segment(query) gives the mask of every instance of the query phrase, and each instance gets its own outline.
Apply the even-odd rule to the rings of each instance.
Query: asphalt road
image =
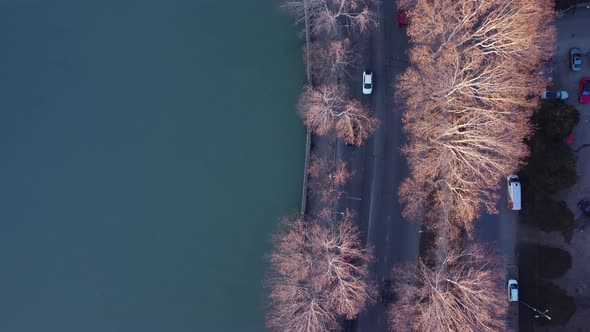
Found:
[[[359,212],[360,227],[365,235],[367,244],[373,247],[376,259],[371,268],[371,277],[382,286],[385,280],[389,279],[393,265],[398,263],[415,261],[418,249],[419,225],[401,217],[401,207],[398,201],[397,192],[400,182],[409,175],[406,160],[400,153],[400,148],[404,143],[401,120],[401,113],[394,100],[394,79],[408,66],[405,54],[408,46],[404,30],[397,27],[395,19],[395,1],[383,1],[379,6],[373,9],[378,13],[379,25],[359,46],[362,51],[363,61],[351,79],[353,97],[359,99],[373,111],[381,122],[373,137],[360,147],[338,145],[337,153],[350,163],[352,169],[357,171],[347,189],[351,198],[344,203],[344,207],[352,208]],[[360,315],[347,329],[358,331],[388,331],[384,304],[378,298],[376,302]],[[373,93],[368,96],[362,95],[361,80],[363,70],[371,70],[374,75],[374,84]]]
[[[500,190],[501,197],[497,207],[499,213],[493,215],[485,214],[481,216],[475,225],[475,232],[477,239],[489,247],[502,257],[506,270],[506,276],[497,276],[507,283],[507,279],[514,279],[519,280],[519,286],[522,286],[522,281],[519,277],[516,243],[518,233],[519,212],[510,210],[507,208],[506,185],[503,180]],[[509,308],[507,319],[507,323],[510,331],[518,331],[518,324],[519,306],[515,303],[508,302],[508,294],[506,290],[506,304]]]
[[[379,25],[368,38],[364,38],[359,46],[362,50],[362,62],[351,79],[353,97],[359,99],[372,110],[382,122],[373,137],[360,147],[352,147],[337,143],[337,155],[349,162],[352,169],[356,171],[347,189],[350,196],[344,203],[344,208],[351,208],[359,212],[360,226],[366,237],[366,244],[373,247],[376,259],[371,268],[371,276],[382,288],[385,281],[391,278],[391,270],[394,265],[406,262],[414,262],[417,256],[419,241],[419,224],[403,219],[401,215],[401,206],[398,201],[397,191],[402,180],[409,175],[405,158],[400,153],[400,147],[405,144],[401,120],[401,111],[395,100],[395,79],[407,66],[407,55],[408,43],[404,28],[396,27],[396,2],[384,0],[374,10],[378,13]],[[498,205],[500,213],[496,215],[485,215],[477,222],[476,233],[479,239],[491,243],[504,257],[509,277],[517,277],[515,246],[517,215],[514,211],[509,211],[504,203],[505,189],[502,198]],[[388,331],[385,305],[379,297],[375,303],[360,314],[356,321],[346,324],[346,330],[369,332]],[[374,75],[374,84],[373,93],[369,96],[362,95],[361,88],[362,70],[371,70]],[[512,305],[509,315],[509,325],[514,329],[517,323],[518,308]]]

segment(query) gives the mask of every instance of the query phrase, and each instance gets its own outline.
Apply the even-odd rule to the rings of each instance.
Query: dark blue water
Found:
[[[106,332],[263,331],[264,305],[262,294],[263,258],[278,216],[298,209],[303,158],[304,131],[293,107],[304,79],[298,38],[289,18],[277,12],[276,0],[237,1],[173,0],[165,1],[2,0],[0,9],[0,332]]]

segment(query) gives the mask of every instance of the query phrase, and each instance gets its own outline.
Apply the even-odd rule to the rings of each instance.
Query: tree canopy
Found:
[[[571,133],[574,127],[578,124],[580,116],[579,113],[574,106],[568,104],[562,100],[545,100],[534,118],[536,121],[537,132],[542,140],[547,143],[560,143]]]
[[[538,276],[542,278],[558,278],[565,274],[572,266],[572,257],[568,251],[558,248],[541,245],[537,245],[537,256],[539,257],[538,272]]]
[[[531,212],[531,221],[541,230],[545,232],[552,232],[556,231],[561,232],[566,232],[574,227],[574,216],[564,201],[556,201],[546,197],[542,197],[535,202],[533,210]]]
[[[554,194],[575,184],[577,180],[577,158],[569,148],[560,146],[547,148],[542,151],[536,152],[531,156],[525,169],[529,176],[531,186],[538,191],[549,194]]]

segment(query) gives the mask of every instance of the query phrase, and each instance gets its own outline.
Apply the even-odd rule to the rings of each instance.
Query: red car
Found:
[[[581,79],[580,84],[579,98],[579,102],[583,104],[588,103],[590,103],[590,78],[586,77]]]
[[[398,9],[397,12],[397,26],[400,27],[407,25],[407,16],[404,10],[402,9]]]

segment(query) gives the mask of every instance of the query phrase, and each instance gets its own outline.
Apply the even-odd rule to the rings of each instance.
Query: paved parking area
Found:
[[[580,79],[584,77],[590,77],[590,9],[585,6],[578,6],[575,11],[570,11],[564,16],[557,18],[557,52],[553,62],[553,83],[551,89],[567,91],[569,95],[568,102],[576,107],[580,114],[580,122],[573,131],[574,140],[571,146],[578,158],[577,170],[578,174],[578,180],[577,184],[559,194],[558,198],[566,201],[570,209],[575,214],[577,224],[590,225],[590,217],[584,216],[577,206],[577,202],[584,197],[590,198],[590,104],[580,104],[578,100]],[[590,227],[574,232],[571,242],[566,242],[559,233],[543,233],[535,229],[521,229],[521,241],[527,242],[527,238],[537,243],[561,248],[569,251],[572,256],[572,268],[563,276],[557,279],[550,280],[566,290],[570,296],[574,297],[578,309],[565,327],[551,328],[534,328],[535,331],[551,332],[564,331],[590,331],[588,320],[590,313],[590,251]],[[574,47],[579,48],[583,55],[582,70],[577,72],[571,70],[569,64],[569,50]]]
[[[558,48],[554,63],[554,79],[552,89],[567,91],[569,95],[568,102],[576,107],[580,113],[580,122],[574,130],[574,140],[571,147],[578,157],[578,171],[579,179],[576,185],[563,193],[563,198],[577,217],[581,217],[581,213],[576,205],[581,197],[590,197],[590,104],[580,104],[578,100],[580,80],[584,77],[590,77],[590,25],[590,9],[582,6],[557,19],[557,44]],[[574,47],[579,48],[583,55],[582,70],[577,72],[572,71],[569,66],[569,50]]]

